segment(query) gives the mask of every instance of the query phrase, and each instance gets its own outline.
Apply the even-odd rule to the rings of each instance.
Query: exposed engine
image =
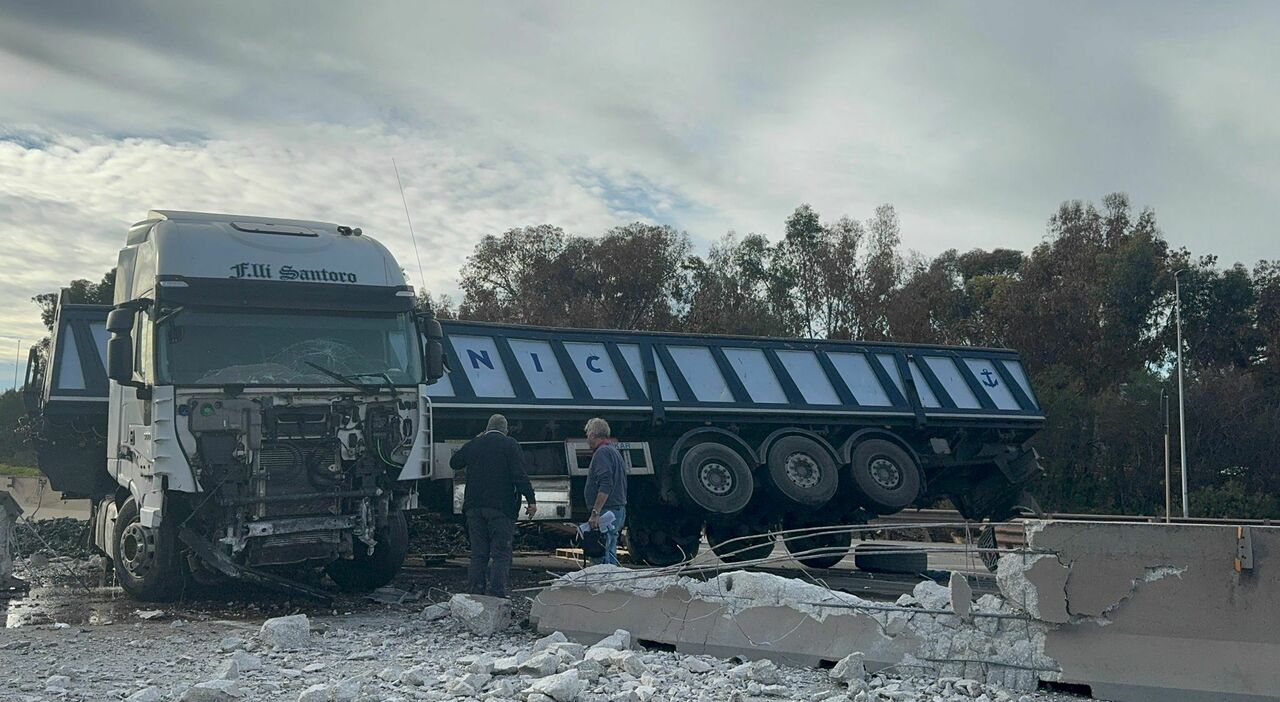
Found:
[[[236,561],[250,566],[324,562],[352,557],[355,540],[372,550],[394,504],[391,489],[408,456],[413,437],[415,410],[411,403],[351,397],[308,403],[305,399],[275,396],[254,399],[195,396],[178,407],[179,422],[184,416],[195,442],[195,455],[188,456],[203,490],[192,506],[193,516],[206,536]]]

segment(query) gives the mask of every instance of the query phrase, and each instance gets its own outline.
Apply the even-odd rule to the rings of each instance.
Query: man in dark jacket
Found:
[[[624,459],[610,438],[611,430],[607,422],[602,418],[597,417],[589,420],[584,430],[593,453],[584,490],[584,500],[591,509],[588,525],[603,532],[605,539],[605,553],[599,562],[618,566],[617,553],[618,540],[626,519],[627,489],[627,479]]]
[[[451,457],[450,466],[456,471],[466,470],[463,510],[466,517],[470,544],[469,592],[506,598],[506,584],[512,560],[512,544],[521,495],[527,501],[525,515],[532,517],[536,512],[536,497],[523,465],[522,452],[517,442],[507,435],[508,425],[504,415],[494,414],[489,420],[486,431],[466,444]]]

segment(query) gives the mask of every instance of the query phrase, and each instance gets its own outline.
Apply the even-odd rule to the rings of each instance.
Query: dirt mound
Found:
[[[66,556],[74,558],[83,558],[92,554],[89,544],[88,522],[71,518],[56,518],[31,522],[19,520],[14,529],[14,554],[15,558],[28,557],[39,552],[49,556]]]
[[[432,513],[424,513],[409,516],[409,533],[410,553],[427,554],[463,555],[469,553],[469,545],[465,526],[453,517]],[[517,525],[513,546],[515,551],[552,551],[557,548],[568,546],[571,540],[571,527],[563,524],[536,524],[522,523]]]

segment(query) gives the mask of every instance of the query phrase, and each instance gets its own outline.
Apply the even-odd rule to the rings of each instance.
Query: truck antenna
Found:
[[[424,293],[426,292],[425,277],[418,249],[405,193],[396,162],[393,156],[392,161],[404,208],[409,230],[410,236],[418,267],[421,287],[420,290]]]

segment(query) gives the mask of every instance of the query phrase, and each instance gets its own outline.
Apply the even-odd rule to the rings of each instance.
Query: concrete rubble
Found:
[[[628,631],[611,629],[593,645],[572,641],[565,631],[539,635],[512,625],[483,637],[472,632],[463,617],[418,618],[416,609],[319,617],[294,615],[256,624],[224,620],[191,621],[176,631],[163,621],[139,619],[110,626],[54,629],[39,627],[0,630],[0,699],[24,702],[126,700],[136,702],[280,700],[306,702],[354,702],[482,699],[497,702],[721,702],[847,701],[872,702],[924,699],[941,702],[1025,702],[1060,699],[1054,695],[1012,692],[973,681],[905,677],[911,670],[864,673],[852,657],[834,678],[829,671],[783,665],[767,660],[747,661],[648,649]]]

